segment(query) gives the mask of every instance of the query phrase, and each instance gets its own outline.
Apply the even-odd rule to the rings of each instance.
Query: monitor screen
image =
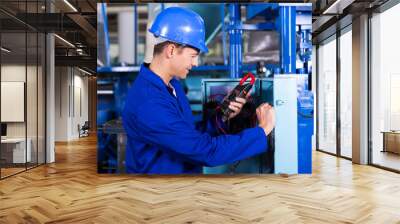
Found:
[[[1,136],[7,136],[7,124],[5,123],[1,123]]]

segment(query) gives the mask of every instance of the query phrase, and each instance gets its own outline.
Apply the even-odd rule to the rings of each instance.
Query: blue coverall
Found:
[[[232,163],[266,151],[267,147],[267,138],[262,128],[258,127],[247,129],[236,135],[224,135],[213,137],[209,134],[196,130],[191,109],[180,82],[174,79],[170,81],[176,92],[177,97],[173,96],[168,90],[162,79],[150,70],[147,64],[143,64],[135,81],[128,93],[122,117],[127,136],[126,159],[126,169],[128,173],[174,174],[193,173],[202,173],[202,166],[215,166]]]

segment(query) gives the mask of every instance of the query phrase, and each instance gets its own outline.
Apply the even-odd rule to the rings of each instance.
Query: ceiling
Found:
[[[97,23],[96,0],[0,0],[0,28],[2,32],[2,45],[12,50],[7,56],[11,60],[23,60],[25,55],[29,57],[37,55],[36,52],[44,48],[44,43],[37,43],[36,36],[45,32],[55,33],[58,37],[55,38],[55,44],[56,66],[59,65],[79,66],[92,71],[96,71],[96,59],[97,37],[96,27]],[[38,40],[43,40],[43,36],[41,36]]]
[[[7,49],[12,49],[14,53],[8,55],[10,60],[13,58],[22,58],[26,54],[30,55],[41,49],[43,44],[37,42],[34,35],[28,34],[31,32],[55,32],[60,38],[55,38],[56,65],[73,65],[85,67],[93,71],[96,71],[97,31],[97,0],[0,0],[0,28],[2,31],[2,45],[7,47]],[[292,1],[300,3],[313,3],[313,43],[317,43],[322,38],[331,34],[337,29],[338,25],[346,25],[346,20],[351,24],[352,17],[375,9],[389,0],[306,0],[304,1]],[[139,30],[146,30],[147,18],[146,7],[139,7]],[[117,38],[115,30],[112,29],[117,21],[115,15],[111,12],[109,17],[110,39]],[[123,8],[124,4],[120,4],[115,7],[110,7],[110,11],[118,12],[118,6]],[[144,39],[144,31],[138,35]],[[73,47],[61,39],[63,39],[74,45]],[[27,38],[20,34],[27,32]],[[25,42],[29,43],[25,50]]]
[[[351,24],[353,18],[366,13],[371,12],[375,12],[381,6],[390,0],[317,0],[313,6],[313,20],[312,18],[313,25],[312,29],[313,43],[315,44],[332,35],[339,29],[339,30]]]

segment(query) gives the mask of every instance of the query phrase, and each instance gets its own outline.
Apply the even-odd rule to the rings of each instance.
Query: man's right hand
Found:
[[[256,110],[257,117],[258,119],[259,127],[263,128],[266,136],[272,131],[275,126],[275,111],[273,107],[267,103],[262,103]]]

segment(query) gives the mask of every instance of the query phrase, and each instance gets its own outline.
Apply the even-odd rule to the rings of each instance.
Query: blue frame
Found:
[[[106,66],[110,66],[110,52],[109,48],[110,42],[109,44],[108,20],[106,10],[107,6],[106,3],[101,3],[101,11],[103,18],[104,34],[106,53]]]
[[[280,37],[281,45],[280,43],[281,65],[282,73],[287,74],[296,74],[296,6],[280,6],[279,9],[279,20],[278,18],[279,25]]]

